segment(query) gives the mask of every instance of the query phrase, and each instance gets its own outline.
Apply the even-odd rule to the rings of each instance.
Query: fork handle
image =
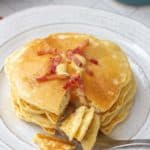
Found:
[[[145,146],[150,147],[150,139],[134,139],[132,140],[109,140],[109,142],[104,142],[100,140],[100,144],[98,141],[97,146],[102,148],[101,149],[101,150],[117,148],[122,148],[132,146]]]
[[[114,143],[114,147],[116,148],[123,147],[136,146],[150,146],[150,139],[134,139],[132,140],[121,140],[116,142],[116,146]]]

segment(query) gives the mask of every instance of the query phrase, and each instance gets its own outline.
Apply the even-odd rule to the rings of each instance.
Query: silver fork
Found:
[[[99,150],[106,150],[104,149],[108,150],[108,149],[123,148],[133,146],[145,146],[150,148],[150,139],[135,139],[125,140],[121,140],[113,139],[103,134],[100,134],[97,139],[97,140],[95,148]]]

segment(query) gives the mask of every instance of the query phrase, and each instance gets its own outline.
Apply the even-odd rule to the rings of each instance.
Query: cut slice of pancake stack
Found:
[[[41,150],[74,150],[74,145],[67,141],[59,139],[55,137],[48,136],[40,134],[37,134],[34,138],[34,142],[38,144],[40,146]]]
[[[88,108],[84,106],[81,106],[73,113],[68,116],[66,120],[63,121],[61,126],[60,129],[68,136],[71,141],[73,138],[80,142],[83,148],[83,149],[87,150],[91,150],[94,145],[96,141],[96,137],[97,137],[100,126],[100,119],[99,115],[96,114],[94,108]]]
[[[18,117],[28,122],[31,122],[38,125],[51,136],[57,133],[55,132],[60,130],[67,136],[69,141],[73,141],[75,140],[79,142],[84,150],[91,150],[95,143],[99,130],[105,134],[109,134],[115,126],[126,118],[133,103],[133,99],[136,89],[136,85],[134,77],[126,56],[119,46],[109,41],[97,39],[90,35],[74,33],[59,33],[57,34],[53,34],[46,38],[34,40],[25,45],[24,47],[12,53],[5,61],[5,71],[9,81],[11,95],[15,111]],[[69,150],[75,148],[56,139],[49,138],[43,135],[38,135],[36,139],[42,150],[57,149],[59,144],[65,150]],[[65,113],[71,110],[69,114]]]

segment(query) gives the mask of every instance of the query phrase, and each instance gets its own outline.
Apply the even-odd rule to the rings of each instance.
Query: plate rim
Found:
[[[115,16],[120,20],[124,20],[125,22],[125,20],[129,22],[133,22],[130,24],[136,24],[136,26],[138,26],[144,29],[149,33],[150,33],[150,27],[147,27],[149,26],[135,19],[128,16],[128,17],[124,15],[115,13],[116,12],[112,12],[96,8],[92,8],[81,6],[65,5],[57,5],[53,4],[51,5],[43,5],[29,8],[21,10],[9,15],[2,20],[1,20],[0,24],[0,28],[3,28],[8,22],[17,18],[25,14],[25,13],[29,13],[37,10],[38,8],[38,11],[41,11],[48,8],[51,9],[61,9],[65,10],[68,9],[66,10],[72,9],[80,11],[87,11],[93,13],[97,13],[101,14],[102,13],[106,15],[115,17]],[[9,40],[11,38],[13,38],[13,36],[8,38],[5,42]],[[0,42],[0,48],[4,43],[3,41],[1,44]],[[148,34],[149,36],[150,38],[150,34]],[[17,35],[16,33],[15,35]]]
[[[20,10],[8,15],[9,16],[6,16],[2,21],[1,19],[0,26],[1,24],[1,23],[5,23],[5,21],[10,19],[14,19],[14,17],[16,17],[30,11],[33,11],[37,9],[44,9],[49,7],[57,9],[57,8],[66,9],[70,8],[73,9],[84,9],[86,11],[91,11],[100,12],[98,13],[102,12],[106,14],[106,13],[110,15],[114,15],[121,18],[129,20],[140,25],[149,30],[150,30],[150,27],[144,23],[135,19],[136,18],[131,18],[130,16],[126,16],[122,14],[118,14],[118,13],[105,10],[104,10],[100,8],[96,8],[83,6],[77,6],[69,5],[65,4],[66,5],[53,4],[49,5],[51,4],[47,5],[46,7],[46,5],[42,5],[33,7],[27,8]]]

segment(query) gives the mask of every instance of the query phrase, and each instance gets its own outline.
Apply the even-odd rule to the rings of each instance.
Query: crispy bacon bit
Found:
[[[86,69],[86,73],[90,76],[94,76],[94,74],[90,69]]]
[[[57,49],[50,49],[48,50],[41,50],[36,53],[39,55],[39,56],[49,54],[57,55],[59,53]]]
[[[40,77],[38,77],[35,79],[39,82],[43,82],[51,80],[60,79],[64,79],[68,78],[68,76],[62,75],[57,75],[56,73],[56,69],[57,65],[59,65],[62,61],[62,57],[57,49],[52,49],[48,50],[42,50],[37,52],[37,53],[39,56],[48,54],[52,54],[56,56],[54,58],[50,58],[50,64],[48,72],[44,75]],[[85,55],[83,54],[83,50],[89,45],[89,40],[86,40],[77,47],[77,48],[70,50],[69,49],[66,53],[66,55],[70,62],[71,61],[73,60],[77,66],[82,67],[83,65],[81,61],[76,57],[75,57],[74,53],[75,54]],[[70,77],[66,83],[63,88],[66,89],[73,89],[78,88],[83,89],[83,83],[80,75],[74,75]]]
[[[4,17],[0,16],[0,20],[4,19],[2,18]]]
[[[84,55],[83,52],[85,48],[89,45],[89,40],[88,39],[86,40],[82,42],[84,43],[82,43],[77,47],[75,49],[69,50],[67,52],[67,56],[70,60],[74,54],[77,54]]]
[[[50,73],[53,74],[57,71],[56,70],[57,65],[61,63],[62,59],[63,58],[59,55],[57,55],[57,56],[51,59],[50,58],[51,64],[50,69]]]
[[[69,77],[65,75],[61,75],[53,74],[55,75],[51,75],[49,78],[49,80],[62,79],[60,80],[66,79]]]
[[[43,76],[38,77],[35,79],[39,82],[44,82],[49,80],[47,75],[43,75]]]
[[[66,79],[69,77],[64,75],[56,75],[58,74],[49,75],[47,74],[40,77],[38,77],[35,79],[39,82],[43,82],[51,80],[62,79],[60,80]]]
[[[52,64],[50,68],[50,73],[53,74],[56,72],[56,65]]]
[[[55,57],[50,59],[50,68],[46,74],[40,77],[38,77],[35,79],[39,82],[44,82],[50,80],[59,79],[63,79],[67,77],[63,75],[58,75],[54,73],[56,73],[56,69],[57,65],[61,63],[62,59],[63,58],[59,55],[58,55]]]
[[[88,39],[84,41],[82,41],[84,42],[80,44],[78,48],[81,50],[84,50],[89,44],[89,40]]]
[[[73,55],[74,54],[78,54],[83,55],[83,51],[78,47],[72,50]]]
[[[79,67],[83,67],[83,65],[81,61],[75,56],[73,56],[73,60],[75,64]]]
[[[73,75],[75,76],[71,76],[69,80],[68,78],[68,80],[64,86],[63,88],[66,89],[74,89],[78,88],[83,89],[83,84],[82,79],[80,75]]]
[[[71,51],[75,54],[78,54],[83,55],[83,51],[89,44],[89,40],[88,39],[86,40],[77,47],[78,48],[73,49],[73,51]]]
[[[94,59],[90,58],[92,59],[89,59],[90,62],[96,65],[98,65],[98,61]]]
[[[73,54],[72,50],[67,50],[66,54],[67,58],[71,60],[73,56]]]

